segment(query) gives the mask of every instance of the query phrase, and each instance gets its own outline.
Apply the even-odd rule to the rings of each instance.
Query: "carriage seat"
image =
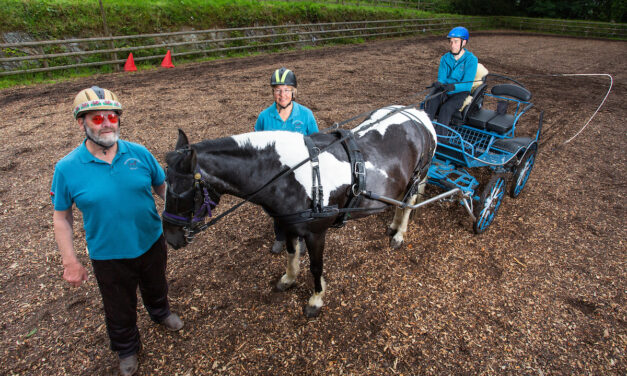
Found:
[[[520,101],[528,102],[532,96],[530,92],[525,88],[521,86],[510,84],[499,84],[492,87],[491,92],[493,95],[506,97],[510,97],[516,99]]]
[[[509,139],[500,139],[495,141],[492,145],[492,147],[506,151],[512,154],[518,154],[522,151],[528,149],[529,147],[535,140],[531,138],[527,137],[517,137]]]
[[[514,100],[528,102],[531,98],[531,93],[525,88],[517,85],[509,84],[502,84],[494,86],[491,90],[491,93],[496,96],[513,98]],[[500,114],[490,111],[495,114],[490,119],[486,121],[485,129],[500,134],[505,134],[510,131],[513,127],[516,119],[514,115],[505,113],[506,114]],[[485,117],[489,117],[489,114],[484,114]]]

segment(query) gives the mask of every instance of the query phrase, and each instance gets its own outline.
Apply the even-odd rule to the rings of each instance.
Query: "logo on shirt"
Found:
[[[137,158],[129,158],[123,163],[131,170],[135,170],[137,169],[140,162]]]

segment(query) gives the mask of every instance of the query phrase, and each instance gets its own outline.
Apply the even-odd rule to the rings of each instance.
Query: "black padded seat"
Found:
[[[492,146],[499,149],[512,153],[516,153],[522,148],[527,148],[531,143],[534,139],[527,137],[517,137],[509,139],[500,139],[495,141]]]
[[[481,108],[471,114],[468,118],[468,125],[482,130],[486,129],[488,122],[496,116],[497,116],[496,112],[491,110]]]
[[[515,118],[513,115],[507,114],[498,114],[486,122],[486,128],[487,130],[495,132],[499,134],[504,134],[511,130],[514,124]]]
[[[462,117],[462,112],[458,111],[455,111],[451,119],[451,125],[463,125],[464,123],[464,121]]]
[[[496,85],[492,87],[491,92],[493,95],[502,96],[507,96],[515,98],[521,101],[527,102],[531,99],[532,95],[527,89],[517,85],[509,84],[499,84],[501,85]]]

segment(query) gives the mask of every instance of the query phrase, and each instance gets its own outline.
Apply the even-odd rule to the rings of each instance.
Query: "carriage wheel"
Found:
[[[512,178],[512,182],[510,187],[509,192],[510,197],[515,198],[519,196],[523,189],[528,179],[534,164],[537,151],[537,147],[535,144],[533,147],[528,149],[525,154],[522,160],[518,165],[514,174]]]
[[[493,176],[485,187],[481,196],[480,205],[477,206],[476,220],[473,227],[475,233],[479,234],[485,231],[491,224],[499,208],[505,193],[506,185],[505,174],[497,174]]]

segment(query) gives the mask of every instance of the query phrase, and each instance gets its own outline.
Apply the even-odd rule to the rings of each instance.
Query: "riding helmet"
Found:
[[[447,38],[460,38],[467,41],[469,40],[469,34],[468,30],[464,27],[460,26],[456,27],[455,27],[448,33]]]
[[[93,86],[90,88],[84,89],[77,94],[74,100],[73,107],[73,114],[75,119],[87,112],[97,110],[112,110],[121,113],[122,111],[122,106],[117,97],[114,93],[106,89],[101,88],[97,86]]]
[[[297,82],[295,74],[290,70],[286,68],[280,68],[275,70],[271,77],[270,82],[271,86],[280,85],[287,85],[297,87]]]

